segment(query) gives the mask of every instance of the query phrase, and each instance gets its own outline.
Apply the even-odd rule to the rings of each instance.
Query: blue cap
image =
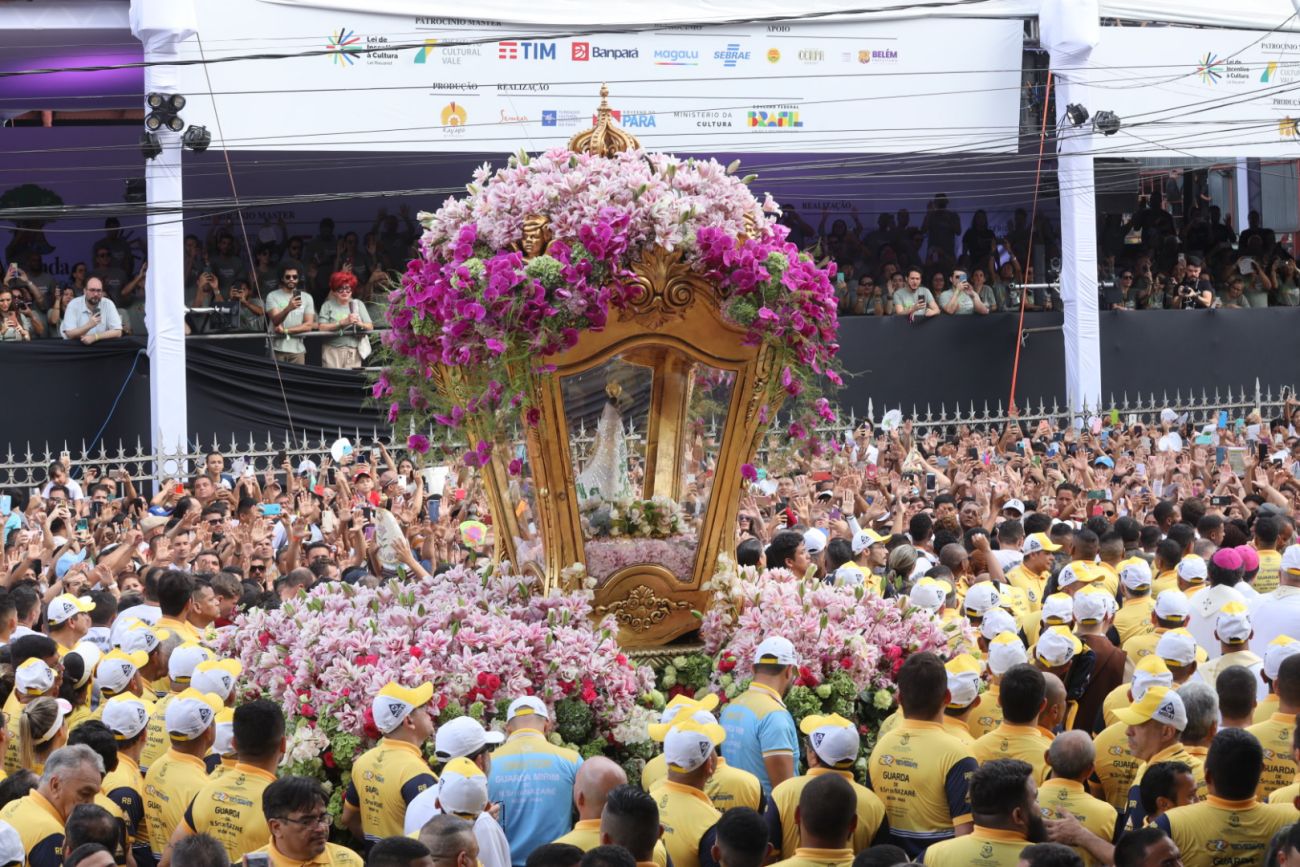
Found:
[[[62,579],[70,569],[79,564],[85,560],[88,554],[87,549],[83,549],[76,553],[68,552],[62,555],[56,563],[55,572],[57,578]]]
[[[1109,469],[1113,469],[1115,465],[1113,459],[1105,455],[1100,455],[1093,464],[1107,467]]]

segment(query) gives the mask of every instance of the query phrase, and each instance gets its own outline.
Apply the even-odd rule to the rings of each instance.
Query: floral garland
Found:
[[[590,497],[582,502],[580,509],[592,537],[664,539],[684,533],[686,526],[679,504],[667,497],[655,495],[649,499],[641,500],[625,497],[610,501],[597,496]]]
[[[683,251],[686,261],[717,284],[727,317],[746,330],[746,343],[770,347],[780,369],[779,386],[790,399],[807,398],[786,432],[791,438],[811,441],[818,418],[834,418],[828,400],[815,398],[827,384],[842,385],[835,368],[837,319],[832,264],[823,269],[786,241],[787,229],[766,219],[781,212],[769,195],[760,206],[733,165],[630,150],[608,157],[554,149],[534,159],[522,153],[494,174],[486,163],[477,170],[465,198],[450,198],[436,213],[419,215],[426,231],[399,288],[390,293],[386,345],[388,366],[373,386],[373,396],[387,406],[389,421],[435,435],[412,434],[407,445],[418,452],[464,440],[463,427],[473,422],[481,442],[463,457],[473,467],[489,460],[496,437],[513,431],[519,422],[535,425],[541,415],[528,401],[526,386],[530,374],[548,370],[545,359],[574,346],[581,331],[603,329],[612,310],[623,309],[634,291],[631,266],[654,246]],[[552,239],[524,256],[526,215],[545,215]],[[455,371],[457,396],[434,393],[426,386],[436,364]],[[511,472],[521,471],[521,461],[511,461]]]

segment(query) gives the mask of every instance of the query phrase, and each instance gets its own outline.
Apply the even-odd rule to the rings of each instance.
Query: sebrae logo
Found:
[[[1196,74],[1204,85],[1215,85],[1221,80],[1224,70],[1223,64],[1215,53],[1207,51],[1199,60]]]
[[[723,61],[724,68],[736,68],[739,61],[748,61],[750,58],[750,52],[746,50],[741,50],[740,43],[727,43],[725,50],[714,51],[714,59]]]
[[[354,65],[361,51],[361,37],[354,32],[345,28],[341,28],[330,34],[327,44],[327,48],[333,63],[340,68],[347,68]]]

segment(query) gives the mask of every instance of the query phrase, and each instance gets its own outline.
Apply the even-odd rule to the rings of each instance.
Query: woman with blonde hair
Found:
[[[898,596],[905,595],[910,588],[910,579],[918,561],[919,555],[915,547],[909,544],[901,544],[891,550],[887,558],[884,582],[886,596]]]
[[[19,747],[20,767],[30,770],[39,775],[43,773],[45,761],[51,752],[66,744],[68,736],[67,717],[73,707],[64,698],[40,697],[28,703],[23,709],[19,724]]]

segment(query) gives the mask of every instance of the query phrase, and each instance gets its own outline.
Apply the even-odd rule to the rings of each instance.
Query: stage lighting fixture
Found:
[[[1118,132],[1121,127],[1121,120],[1114,112],[1108,111],[1099,111],[1093,119],[1095,129],[1099,131],[1105,136],[1109,136]]]
[[[1066,111],[1067,116],[1073,127],[1081,127],[1088,119],[1090,115],[1087,109],[1081,105],[1077,104],[1068,104]]]
[[[196,125],[191,125],[184,134],[182,139],[183,145],[197,153],[202,153],[208,148],[211,142],[211,135],[204,126]]]
[[[160,155],[162,151],[162,147],[158,137],[154,132],[143,132],[140,138],[140,147],[142,155],[146,160],[151,160]]]
[[[125,185],[124,201],[128,203],[138,203],[146,201],[146,183],[144,178],[134,178],[126,180]]]
[[[155,132],[165,127],[174,132],[181,132],[185,127],[185,122],[179,117],[179,113],[188,102],[182,94],[167,94],[152,92],[146,96],[146,103],[150,110],[145,119],[145,126],[150,132]]]

